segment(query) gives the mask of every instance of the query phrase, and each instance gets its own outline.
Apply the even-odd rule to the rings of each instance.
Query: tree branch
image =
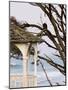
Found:
[[[52,66],[59,70],[64,76],[65,74],[65,73],[62,67],[64,66],[58,66],[60,65],[55,63],[50,59],[48,59],[41,56],[38,56],[39,58],[44,60]]]

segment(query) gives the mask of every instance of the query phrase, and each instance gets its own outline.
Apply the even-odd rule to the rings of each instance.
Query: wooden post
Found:
[[[27,53],[28,53],[29,44],[28,43],[26,44],[15,44],[20,50],[23,56],[23,75],[27,75],[28,73],[28,60],[29,58]]]
[[[16,44],[17,48],[18,47],[21,52],[23,56],[23,84],[22,82],[23,87],[28,87],[28,58],[29,60],[28,53],[29,43],[25,44]]]
[[[35,86],[37,86],[37,44],[38,43],[34,44],[34,51],[35,49],[34,57],[34,63],[35,61],[34,68],[34,76],[36,77],[34,81],[35,81]]]
[[[37,71],[37,44],[34,44],[34,51],[35,49],[34,58],[34,63],[35,61],[34,70],[34,74],[36,77]]]
[[[24,76],[28,75],[28,57],[27,56],[23,56],[23,75],[26,75]]]

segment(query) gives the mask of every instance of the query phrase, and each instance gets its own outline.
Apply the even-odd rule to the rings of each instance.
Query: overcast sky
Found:
[[[21,3],[11,2],[10,7],[10,13],[11,11],[10,15],[13,16],[15,16],[17,20],[22,21],[26,21],[30,23],[35,23],[40,22],[40,14],[42,14],[43,13],[39,7],[37,7],[33,6],[28,3]]]
[[[28,3],[23,3],[15,2],[11,2],[10,5],[10,16],[15,16],[17,20],[22,22],[23,21],[27,21],[29,23],[41,24],[41,20],[43,23],[46,22],[48,26],[48,29],[52,28],[52,30],[50,31],[54,32],[53,29],[53,28],[47,16],[46,17],[45,19],[44,13],[39,7],[31,5]],[[42,19],[39,18],[42,17]]]

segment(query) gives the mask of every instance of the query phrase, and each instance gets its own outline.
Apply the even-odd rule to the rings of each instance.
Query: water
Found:
[[[44,68],[46,68],[47,73],[50,80],[53,85],[58,85],[55,83],[58,83],[60,85],[64,85],[65,83],[64,84],[65,80],[65,77],[57,70],[49,65],[44,61],[42,62],[44,66]],[[12,59],[10,62],[10,74],[12,75],[16,74],[23,75],[23,65],[22,67],[23,61],[22,60],[18,60]],[[48,82],[44,72],[43,71],[41,65],[38,65],[37,68],[37,76],[38,86],[49,86],[49,82]],[[29,70],[29,74],[33,74],[34,72],[34,65],[31,64],[31,60],[28,65],[29,65],[28,70]]]

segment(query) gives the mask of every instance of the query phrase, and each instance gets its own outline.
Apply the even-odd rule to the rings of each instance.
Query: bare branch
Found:
[[[64,76],[65,74],[65,73],[62,67],[64,66],[59,66],[59,65],[53,62],[53,60],[45,58],[41,56],[38,56],[39,58],[44,60],[52,66],[59,70]],[[61,68],[62,68],[62,69],[61,70]]]
[[[52,85],[52,84],[47,74],[46,69],[44,69],[44,67],[41,61],[39,61],[41,65],[46,77],[51,87]]]

